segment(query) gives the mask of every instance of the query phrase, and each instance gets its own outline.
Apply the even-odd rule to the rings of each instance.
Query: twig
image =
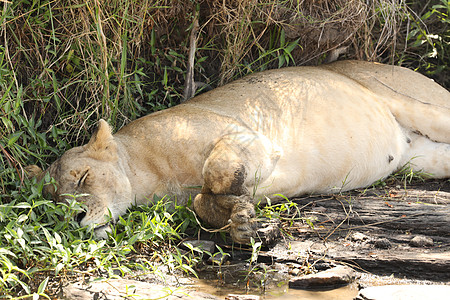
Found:
[[[186,207],[187,210],[191,212],[194,216],[197,222],[197,223],[200,227],[203,230],[210,233],[214,233],[218,232],[227,231],[230,227],[232,225],[228,224],[226,225],[221,228],[212,230],[208,229],[203,227],[197,217],[196,213],[188,207]]]

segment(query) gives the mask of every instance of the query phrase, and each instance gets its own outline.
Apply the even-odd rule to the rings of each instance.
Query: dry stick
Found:
[[[417,213],[411,214],[407,216],[402,216],[396,217],[392,219],[383,221],[376,222],[362,225],[355,226],[343,229],[337,228],[336,227],[335,231],[341,231],[357,229],[362,228],[366,228],[372,226],[388,223],[396,221],[402,219],[406,219],[412,217],[420,216],[425,214],[421,212]]]
[[[351,213],[352,209],[351,205],[349,205],[349,212],[347,212],[345,206],[342,202],[343,201],[338,200],[342,206],[343,209],[346,215],[346,216],[331,232],[323,239],[326,240],[332,235],[333,233],[339,229],[342,224],[348,220],[349,220],[350,213]]]
[[[231,225],[229,224],[226,225],[221,228],[212,230],[205,228],[201,225],[201,223],[198,219],[196,213],[188,207],[186,207],[187,210],[191,212],[194,216],[198,225],[200,226],[200,228],[206,232],[213,233],[225,231],[229,228],[230,228]]]
[[[10,165],[14,167],[19,177],[21,184],[22,185],[23,185],[24,171],[21,164],[12,156],[10,155],[2,145],[0,145],[1,151],[5,156]],[[17,165],[19,165],[20,169],[20,171],[18,170]]]
[[[196,45],[197,37],[199,29],[198,16],[198,11],[196,10],[194,14],[194,19],[192,28],[190,36],[190,45],[187,71],[184,91],[183,94],[183,98],[182,102],[183,102],[194,96],[196,88],[194,80],[194,65],[195,59]]]

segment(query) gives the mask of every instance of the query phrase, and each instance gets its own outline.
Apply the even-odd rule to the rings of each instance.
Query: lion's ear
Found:
[[[39,179],[38,180],[43,177],[43,170],[39,167],[36,165],[29,165],[24,168],[24,169],[28,178],[30,178],[30,179],[35,177]]]
[[[87,145],[85,145],[85,150],[89,152],[89,156],[96,159],[108,161],[113,160],[117,160],[117,145],[115,141],[111,132],[111,128],[105,120],[101,119],[99,122],[98,127],[96,131],[91,138]]]
[[[36,182],[39,183],[43,180],[47,173],[52,173],[54,169],[56,164],[58,164],[58,161],[57,161],[51,165],[46,171],[43,170],[39,167],[35,165],[29,165],[24,168],[26,174],[29,179],[36,178]],[[53,196],[56,192],[54,184],[44,184],[43,193],[43,195],[49,194]]]
[[[86,146],[86,149],[93,150],[93,151],[106,149],[105,148],[109,145],[108,144],[113,138],[111,131],[112,131],[110,126],[109,125],[105,120],[101,119],[98,124],[97,130],[95,131],[90,140]]]

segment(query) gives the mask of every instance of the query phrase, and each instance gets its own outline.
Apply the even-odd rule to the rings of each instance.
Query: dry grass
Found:
[[[189,47],[189,34],[195,10],[199,11],[199,27],[194,80],[217,86],[250,72],[291,65],[313,65],[332,60],[339,54],[344,58],[389,62],[396,61],[395,50],[406,46],[405,19],[413,15],[404,0],[322,0],[318,1],[306,0],[236,0],[232,1],[210,0],[195,2],[159,0],[154,1],[134,0],[101,1],[97,0],[38,0],[31,2],[21,0],[2,4],[3,15],[0,20],[0,38],[4,46],[3,61],[9,76],[3,86],[13,85],[9,102],[22,89],[24,104],[23,112],[26,118],[36,117],[42,122],[43,130],[49,132],[53,126],[67,130],[69,143],[81,143],[99,118],[107,118],[117,128],[138,116],[179,103],[181,99],[187,66]]]
[[[292,54],[297,65],[308,64],[316,64],[326,59],[327,55],[335,49],[352,47],[351,51],[347,49],[348,57],[367,60],[378,61],[385,50],[395,46],[402,23],[401,19],[407,14],[407,7],[403,0],[376,0],[367,2],[358,0],[286,1],[278,1],[268,2],[254,0],[250,1],[212,1],[213,12],[207,21],[216,28],[216,36],[222,36],[220,79],[222,84],[232,79],[239,69],[245,68],[245,64],[257,60],[261,53],[261,48],[263,53],[279,46],[281,34],[286,41],[298,40],[299,47],[295,48]],[[275,67],[275,63],[267,67]]]

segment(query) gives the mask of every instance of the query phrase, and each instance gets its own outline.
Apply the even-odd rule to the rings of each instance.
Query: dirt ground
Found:
[[[393,179],[383,184],[370,188],[335,195],[302,197],[293,200],[300,208],[301,216],[313,223],[302,221],[289,222],[287,217],[280,225],[282,234],[271,246],[261,248],[256,262],[251,265],[252,247],[239,248],[219,241],[216,242],[224,251],[230,254],[228,261],[220,266],[208,263],[199,272],[201,277],[229,287],[241,288],[271,289],[284,284],[296,276],[318,272],[339,265],[348,265],[358,272],[356,286],[360,287],[390,284],[426,284],[441,283],[448,284],[450,280],[450,199],[450,180],[414,181],[410,183]],[[329,286],[323,286],[323,290],[333,288]]]
[[[316,224],[322,224],[313,230],[307,229],[303,233],[301,228],[295,240],[312,251],[331,259],[349,264],[358,269],[376,274],[404,276],[408,278],[444,281],[450,280],[450,211],[450,181],[446,180],[436,181],[415,182],[407,185],[400,182],[393,182],[389,185],[330,197],[303,198],[295,201],[311,208],[310,212],[305,209],[305,216],[317,216]]]

